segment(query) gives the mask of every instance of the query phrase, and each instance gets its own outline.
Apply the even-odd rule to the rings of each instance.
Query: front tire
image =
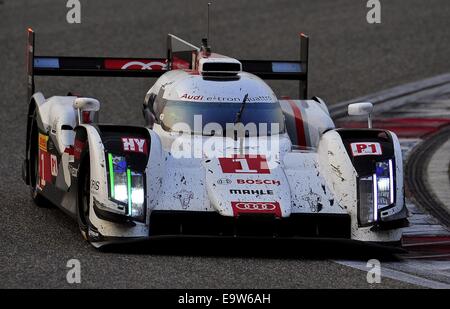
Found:
[[[90,204],[90,168],[89,153],[86,152],[80,165],[81,169],[80,170],[78,188],[77,207],[78,205],[78,222],[80,231],[82,235],[85,240],[90,241],[89,236],[90,220],[89,222]]]

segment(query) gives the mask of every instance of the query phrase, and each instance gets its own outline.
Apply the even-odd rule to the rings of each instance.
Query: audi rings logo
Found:
[[[140,70],[150,70],[154,69],[153,66],[157,66],[161,70],[166,68],[166,64],[159,62],[154,62],[156,61],[146,63],[138,61],[131,61],[122,66],[121,69],[128,69],[132,67],[133,66],[138,66],[142,69]]]
[[[166,70],[167,66],[166,62],[158,60],[144,59],[116,59],[105,59],[104,64],[105,69],[120,70],[153,70],[157,71]]]
[[[232,207],[234,216],[239,216],[240,214],[261,213],[273,214],[277,217],[281,217],[281,210],[280,206],[278,202],[231,202]]]
[[[273,203],[259,203],[245,202],[241,202],[243,203],[238,203],[236,204],[236,208],[240,210],[244,210],[263,211],[272,211],[276,209],[276,205]]]

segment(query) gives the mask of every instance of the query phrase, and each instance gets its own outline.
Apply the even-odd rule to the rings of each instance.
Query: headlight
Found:
[[[131,206],[130,211],[132,217],[140,221],[145,221],[145,207],[144,202],[145,200],[144,177],[142,173],[130,172],[129,185],[129,192],[131,192],[131,198],[130,196],[129,206]]]
[[[376,170],[374,176],[376,180],[376,185],[377,199],[378,209],[386,207],[394,203],[394,192],[393,173],[393,169],[392,160],[388,160],[386,161],[376,162]]]
[[[117,156],[110,153],[108,155],[110,191],[110,198],[116,202],[125,206],[125,213],[137,220],[141,221],[145,221],[145,202],[144,174],[133,171],[127,166],[126,158],[121,156]]]
[[[373,175],[359,178],[358,188],[359,192],[358,215],[359,224],[363,226],[369,225],[378,221],[378,210],[382,209],[393,204],[394,202],[394,180],[393,163],[391,159],[375,163],[375,172]]]
[[[373,190],[374,186],[373,183],[373,179],[372,175],[367,177],[363,177],[359,178],[359,193],[358,214],[359,224],[364,226],[375,222],[375,213],[376,213],[374,205],[375,204]]]

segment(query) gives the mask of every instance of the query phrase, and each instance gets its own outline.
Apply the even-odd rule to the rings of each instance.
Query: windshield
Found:
[[[164,130],[169,131],[180,131],[180,124],[188,125],[191,131],[196,134],[211,135],[218,135],[221,134],[214,129],[216,127],[226,132],[228,124],[232,126],[235,123],[237,115],[241,107],[241,103],[198,102],[174,101],[168,101],[164,107],[160,116],[161,124]],[[249,129],[253,132],[247,135],[273,135],[283,133],[285,129],[284,118],[280,105],[277,103],[253,103],[247,102],[241,116],[241,122],[245,125],[245,130]],[[256,127],[256,131],[252,131],[251,126]],[[212,134],[210,130],[214,130]]]

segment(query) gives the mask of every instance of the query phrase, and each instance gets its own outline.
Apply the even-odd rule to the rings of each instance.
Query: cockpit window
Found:
[[[61,128],[61,130],[73,130],[73,127],[69,125],[62,125]]]
[[[180,131],[180,128],[186,128],[188,126],[191,133],[207,135],[221,135],[213,128],[221,128],[224,136],[227,129],[227,124],[232,126],[235,123],[237,115],[241,108],[241,103],[201,102],[177,101],[167,101],[159,117],[163,129],[167,131]],[[247,102],[241,116],[241,121],[244,125],[246,130],[256,126],[256,132],[249,134],[252,135],[274,135],[284,133],[285,131],[284,117],[279,103],[257,103]],[[185,129],[181,130],[186,133]]]

